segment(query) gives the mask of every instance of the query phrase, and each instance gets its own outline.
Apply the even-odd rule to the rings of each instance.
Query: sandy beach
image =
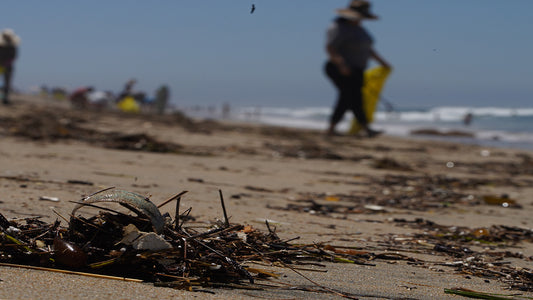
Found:
[[[446,294],[445,289],[465,288],[481,292],[532,297],[533,222],[530,212],[533,207],[533,152],[513,149],[500,149],[383,135],[373,139],[344,136],[325,138],[323,132],[220,121],[189,120],[179,115],[129,115],[117,112],[72,111],[67,104],[33,96],[13,96],[13,105],[0,107],[0,211],[7,219],[40,216],[43,221],[52,222],[59,218],[51,208],[67,217],[81,197],[109,187],[114,187],[148,196],[157,204],[182,191],[188,191],[181,201],[183,207],[192,207],[191,215],[200,223],[223,218],[218,191],[223,191],[231,223],[248,224],[265,231],[265,220],[275,227],[278,235],[285,239],[300,237],[294,243],[320,243],[332,245],[337,249],[354,249],[375,254],[368,265],[324,262],[325,267],[302,273],[317,284],[360,299],[460,299],[458,295]],[[111,299],[165,299],[169,298],[234,299],[258,298],[279,299],[338,299],[340,294],[297,291],[293,289],[267,289],[260,291],[216,289],[196,293],[155,286],[150,283],[134,283],[0,266],[0,299]],[[318,287],[289,269],[270,267],[283,275],[277,281],[296,286]],[[161,212],[174,213],[173,205],[161,207]],[[529,277],[529,286],[524,286],[518,278]],[[48,201],[46,197],[58,198],[57,202]]]

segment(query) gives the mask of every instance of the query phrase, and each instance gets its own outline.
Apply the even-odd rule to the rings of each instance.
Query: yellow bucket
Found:
[[[117,104],[120,110],[124,111],[122,112],[138,113],[140,110],[140,108],[138,104],[133,97],[129,96],[127,97],[126,97]]]

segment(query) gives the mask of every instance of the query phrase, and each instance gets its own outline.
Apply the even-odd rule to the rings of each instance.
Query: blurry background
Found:
[[[169,84],[172,102],[176,107],[187,108],[195,105],[221,107],[224,102],[230,104],[233,110],[262,108],[263,115],[271,109],[292,109],[289,118],[306,116],[308,121],[321,128],[325,125],[314,121],[326,118],[336,96],[332,85],[323,74],[325,31],[335,16],[335,9],[347,6],[348,0],[311,1],[305,0],[244,0],[110,1],[96,0],[90,2],[15,0],[2,2],[0,28],[12,27],[22,39],[19,58],[16,64],[14,84],[17,89],[29,91],[45,84],[49,88],[60,86],[70,90],[83,85],[91,85],[100,90],[120,91],[129,78],[137,79],[136,89],[151,94],[162,84]],[[529,110],[533,92],[533,64],[530,58],[533,48],[530,30],[533,0],[467,0],[430,1],[426,0],[374,0],[372,10],[381,17],[379,21],[367,21],[364,25],[374,37],[376,49],[395,67],[382,95],[398,110],[413,113],[424,112],[424,117],[415,120],[442,121],[442,108],[452,107],[455,114],[452,121],[460,123],[464,114],[474,108],[484,108],[474,112],[473,126],[482,117],[507,117],[526,116],[527,120],[514,121],[528,124],[533,118],[533,110]],[[256,6],[255,13],[249,14],[252,3]],[[294,115],[294,109],[305,112]]]
[[[22,40],[14,85],[22,89],[40,85],[74,87],[89,84],[105,90],[119,90],[130,77],[138,79],[137,88],[152,92],[162,83],[170,84],[173,102],[183,104],[195,103],[212,104],[228,101],[236,105],[331,105],[334,90],[322,73],[322,65],[326,57],[324,49],[325,32],[335,14],[334,9],[347,6],[348,0],[309,1],[303,0],[251,0],[105,1],[101,0],[86,2],[29,0],[25,1],[4,1],[0,21],[0,28],[12,27]],[[394,65],[395,69],[384,94],[404,106],[446,104],[498,105],[525,105],[532,97],[533,64],[529,57],[533,51],[530,21],[533,2],[526,0],[500,1],[496,0],[440,1],[414,0],[374,0],[372,10],[382,18],[377,21],[366,21],[365,26],[374,36],[377,50]],[[257,10],[250,14],[252,2]]]

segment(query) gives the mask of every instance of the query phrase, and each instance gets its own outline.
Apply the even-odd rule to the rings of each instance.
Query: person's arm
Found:
[[[386,68],[390,69],[393,67],[383,58],[373,49],[372,48],[371,57],[374,59],[382,66]]]

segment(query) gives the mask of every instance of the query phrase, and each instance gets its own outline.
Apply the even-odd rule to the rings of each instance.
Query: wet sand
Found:
[[[460,297],[443,293],[445,289],[461,287],[483,292],[532,296],[532,292],[507,289],[513,284],[501,276],[461,271],[456,267],[444,264],[465,260],[467,256],[452,255],[452,250],[432,248],[439,243],[451,247],[462,243],[452,239],[443,240],[443,230],[454,230],[459,227],[484,241],[509,227],[522,229],[515,241],[504,240],[485,243],[468,240],[462,244],[489,261],[493,259],[512,267],[532,268],[533,247],[527,230],[533,226],[530,214],[533,204],[533,153],[520,150],[500,149],[386,136],[370,139],[344,136],[325,138],[322,132],[228,122],[190,121],[177,116],[124,115],[116,112],[72,111],[64,103],[27,96],[17,96],[12,106],[0,106],[0,212],[9,219],[42,216],[42,220],[51,222],[58,218],[51,208],[67,216],[81,197],[111,186],[149,196],[157,204],[184,190],[188,191],[182,201],[183,207],[192,207],[192,216],[206,222],[223,218],[218,196],[219,188],[224,193],[231,222],[250,225],[266,231],[264,220],[268,218],[282,238],[300,237],[297,243],[324,243],[376,253],[386,258],[372,260],[369,266],[323,262],[327,267],[303,273],[318,284],[364,299],[456,299]],[[0,298],[12,299],[93,298],[230,298],[340,298],[335,294],[284,290],[245,291],[241,290],[209,289],[210,293],[194,293],[167,288],[155,287],[149,283],[133,283],[5,267],[0,267]],[[314,286],[311,282],[288,269],[271,268],[285,275],[277,280],[288,284]],[[39,199],[43,196],[60,198],[58,203]],[[162,212],[173,213],[172,205],[162,207]],[[499,256],[493,253],[506,251],[515,254]]]

